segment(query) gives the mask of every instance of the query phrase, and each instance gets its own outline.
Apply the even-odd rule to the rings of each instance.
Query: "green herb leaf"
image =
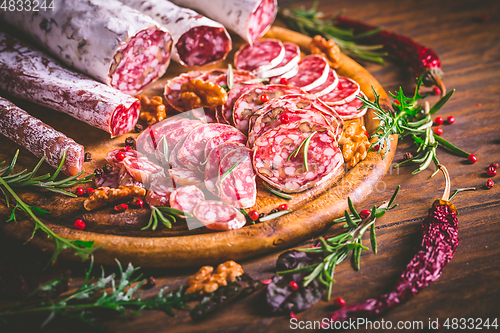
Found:
[[[162,141],[163,139],[163,151],[164,159],[168,166],[169,162],[169,150],[168,143],[166,139],[166,136],[163,136]]]
[[[260,222],[264,222],[267,221],[283,216],[292,212],[292,210],[288,209],[289,210],[284,210],[269,214],[262,218],[260,218]]]
[[[276,190],[271,187],[264,182],[262,182],[262,183],[266,189],[277,196],[282,198],[285,199],[289,200],[293,199],[293,196]]]
[[[242,161],[237,161],[221,176],[218,183],[221,184],[229,174],[231,174]]]
[[[229,89],[232,89],[234,86],[234,80],[233,69],[231,64],[228,65],[227,76],[227,85]]]

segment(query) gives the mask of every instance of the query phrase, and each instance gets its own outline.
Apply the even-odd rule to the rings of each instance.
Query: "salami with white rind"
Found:
[[[297,193],[325,182],[336,176],[344,161],[336,140],[332,137],[330,132],[324,127],[306,122],[297,122],[277,127],[267,132],[256,140],[253,157],[253,164],[258,176],[271,186],[287,193]],[[307,152],[308,170],[307,172],[304,165],[304,144],[296,156],[289,157],[300,144],[312,134]]]
[[[161,177],[152,182],[149,188],[145,198],[146,203],[152,206],[159,207],[164,207],[169,206],[170,197],[171,193],[175,191],[175,187],[173,183],[171,178],[167,177]]]
[[[193,185],[180,187],[170,194],[170,207],[180,210],[187,213],[191,214],[197,205],[201,202],[205,200],[204,193],[200,189]]]
[[[4,98],[0,97],[0,133],[19,145],[25,148],[39,158],[45,155],[45,161],[54,168],[58,167],[62,159],[64,151],[66,151],[65,161],[61,170],[65,175],[72,176],[77,174],[82,171],[84,155],[84,147],[62,133],[45,124],[40,120],[29,115],[28,113]]]
[[[156,179],[165,176],[163,168],[144,158],[127,157],[123,160],[123,164],[127,171],[135,180],[144,184],[148,186]]]
[[[199,185],[203,183],[203,179],[200,179],[197,173],[194,173],[193,171],[183,168],[172,168],[168,170],[168,172],[173,181],[176,186],[195,185]]]
[[[208,156],[206,160],[204,177],[205,181],[205,185],[207,189],[215,195],[219,197],[219,188],[216,186],[219,179],[220,164],[223,158],[229,153],[243,146],[240,143],[229,142],[220,145],[212,149]]]
[[[240,0],[236,1],[218,0],[173,0],[174,3],[180,6],[190,8],[199,11],[215,21],[219,22],[229,29],[235,32],[248,42],[252,43],[263,35],[271,26],[276,16],[278,7],[277,0]]]
[[[276,39],[264,39],[258,41],[251,45],[247,44],[241,47],[236,53],[234,59],[235,67],[240,70],[253,71],[257,73],[271,69],[279,65],[285,59],[285,48],[282,42]]]
[[[115,89],[95,81],[81,74],[75,73],[62,66],[52,58],[24,43],[0,31],[0,88],[11,95],[67,114],[90,125],[104,130],[114,136],[129,132],[135,125],[139,116],[139,110],[140,104],[139,100]]]
[[[211,151],[216,147],[224,143],[228,143],[230,142],[239,144],[244,146],[247,141],[247,137],[236,129],[233,130],[225,131],[214,137],[209,140],[205,146],[204,155],[205,161],[207,158]]]
[[[219,189],[219,194],[222,201],[228,205],[238,208],[248,208],[255,205],[257,192],[255,179],[256,177],[252,164],[252,154],[249,149],[242,147],[228,153],[222,160],[219,167],[219,180],[216,185]],[[226,172],[230,172],[223,180],[222,177]],[[231,172],[230,169],[236,165],[236,166]]]
[[[120,0],[121,2],[138,10],[142,13],[150,16],[164,27],[171,33],[174,45],[172,55],[172,59],[186,66],[192,67],[205,65],[225,58],[232,47],[231,38],[223,25],[195,12],[190,9],[180,7],[167,0]]]
[[[54,10],[24,11],[0,11],[0,20],[8,23],[27,34],[65,64],[78,70],[100,81],[129,94],[135,94],[148,84],[163,76],[169,63],[172,44],[172,38],[166,29],[162,28],[151,18],[123,4],[117,0],[60,0],[56,2]]]
[[[307,92],[316,88],[325,83],[329,75],[330,67],[327,60],[322,56],[312,54],[307,56],[300,61],[298,65],[298,72],[295,76],[288,78],[288,85],[289,85],[301,88]]]
[[[357,98],[356,98],[351,101],[343,104],[335,105],[330,106],[339,114],[342,119],[346,120],[353,119],[361,117],[366,113],[367,109],[366,107],[361,109],[359,109],[363,106],[363,102]],[[359,97],[363,97],[364,95],[361,91],[358,95]]]
[[[330,106],[348,103],[354,99],[358,95],[360,91],[360,87],[358,83],[353,80],[349,78],[343,77],[339,77],[339,82],[336,88],[331,92],[327,94],[321,96],[320,99],[326,104]]]
[[[337,86],[339,82],[339,80],[335,70],[332,69],[331,68],[327,79],[325,83],[316,88],[309,91],[307,92],[314,95],[318,97],[325,95],[333,91]]]
[[[299,46],[293,43],[285,42],[283,45],[285,49],[285,54],[284,58],[280,64],[273,68],[265,70],[261,69],[257,71],[257,77],[268,78],[280,76],[292,71],[296,66],[298,70],[298,64],[301,58],[301,54]]]
[[[303,90],[299,88],[286,86],[287,85],[269,85],[262,87],[257,87],[239,97],[234,104],[233,111],[233,120],[237,129],[244,133],[248,133],[249,126],[248,122],[251,116],[260,108],[261,108],[263,103],[261,99],[262,94],[266,94],[272,100],[288,94],[306,94]]]
[[[233,207],[227,205],[220,201],[208,200],[199,203],[195,208],[193,212],[194,216],[209,229],[222,231],[240,229],[246,224],[245,216],[238,210]]]

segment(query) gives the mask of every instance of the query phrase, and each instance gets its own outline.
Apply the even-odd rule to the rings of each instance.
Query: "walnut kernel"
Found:
[[[216,84],[212,82],[206,82],[200,79],[193,79],[187,83],[182,85],[181,90],[181,98],[189,101],[192,108],[206,107],[209,108],[218,106],[224,104],[227,100],[227,93],[225,89]]]
[[[151,99],[144,95],[140,95],[136,97],[141,101],[141,108],[140,112],[139,119],[145,121],[149,124],[153,124],[161,121],[166,118],[166,107],[163,103],[162,96],[155,96]]]
[[[352,122],[345,126],[344,129],[343,134],[339,142],[342,147],[343,157],[347,164],[347,168],[351,169],[359,162],[366,158],[370,143],[365,133],[366,131],[365,127],[357,122]]]
[[[214,292],[221,286],[227,286],[228,282],[235,282],[237,277],[241,276],[244,272],[240,265],[233,261],[227,261],[227,262],[220,264],[214,272],[214,268],[211,266],[204,266],[199,269],[197,273],[187,279],[188,288],[186,290],[186,294],[197,292],[201,294]]]
[[[119,188],[99,187],[91,194],[89,198],[84,201],[84,208],[89,211],[102,207],[109,203],[120,200],[131,199],[135,199],[145,197],[146,193],[146,189],[133,185],[128,186],[119,186]]]
[[[333,40],[328,40],[319,35],[315,35],[309,46],[309,51],[310,49],[311,54],[317,54],[325,56],[329,63],[332,68],[338,69],[341,64],[341,53],[340,49]]]

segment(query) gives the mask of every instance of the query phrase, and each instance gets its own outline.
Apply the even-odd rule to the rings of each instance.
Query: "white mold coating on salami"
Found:
[[[162,28],[151,18],[123,4],[117,0],[58,0],[54,10],[0,12],[0,20],[8,23],[27,34],[65,64],[78,70],[98,80],[131,94],[135,94],[145,86],[163,75],[169,63],[172,44],[172,38],[166,29]]]
[[[294,86],[302,88],[304,91],[308,92],[316,88],[325,83],[328,77],[330,69],[328,62],[323,56],[316,55],[312,54],[307,56],[300,61],[298,65],[298,72],[295,76],[288,78],[288,84]]]
[[[204,177],[205,181],[205,185],[207,189],[215,195],[219,197],[219,188],[216,186],[219,179],[219,169],[220,163],[225,156],[232,151],[233,151],[243,146],[241,144],[233,142],[227,142],[220,145],[212,149],[208,156],[206,160]]]
[[[272,24],[276,16],[278,8],[277,0],[240,0],[236,1],[218,0],[173,0],[174,3],[180,6],[190,8],[200,12],[212,19],[222,24],[227,28],[235,32],[248,42],[252,43],[265,34]]]
[[[0,32],[0,82],[0,88],[11,95],[67,114],[90,125],[104,130],[113,135],[119,135],[129,132],[135,125],[139,116],[139,110],[140,104],[139,100],[115,89],[95,81],[81,74],[70,71],[48,56],[26,44],[4,33]]]
[[[227,205],[220,201],[210,200],[199,202],[199,204],[194,208],[193,215],[209,229],[222,231],[240,229],[246,224],[245,216],[238,210],[233,207]]]
[[[330,69],[328,77],[325,83],[312,90],[308,91],[308,93],[312,94],[318,97],[325,95],[333,91],[337,86],[339,82],[339,78],[334,69]]]
[[[228,153],[222,160],[219,167],[219,181],[217,185],[219,188],[219,194],[222,201],[228,205],[238,208],[248,208],[255,205],[257,192],[255,179],[256,177],[252,164],[252,154],[249,149],[242,147]],[[229,171],[235,164],[237,166],[222,180],[222,175]]]
[[[255,142],[253,161],[254,168],[259,176],[270,185],[286,193],[298,193],[329,180],[337,174],[338,169],[342,167],[343,161],[342,153],[338,147],[336,141],[327,130],[318,125],[302,122],[297,122],[286,125],[282,125],[267,132]],[[303,147],[299,152],[297,156],[289,158],[293,151],[306,139],[312,135],[307,153],[308,171],[305,171]]]
[[[268,96],[270,100],[272,100],[288,94],[306,94],[303,90],[299,88],[286,86],[287,85],[269,85],[262,87],[257,87],[239,97],[234,104],[233,111],[233,116],[232,118],[236,128],[244,133],[248,133],[249,125],[248,121],[253,114],[260,108],[261,108],[263,103],[260,97],[264,94]]]
[[[77,174],[82,171],[84,152],[84,147],[73,140],[67,137],[62,133],[45,124],[40,120],[32,116],[6,99],[0,97],[0,132],[5,136],[19,145],[25,148],[39,158],[46,156],[44,161],[56,169],[62,160],[64,151],[66,151],[65,161],[62,167],[62,171],[65,175],[72,176]]]
[[[351,101],[343,104],[332,105],[331,107],[339,114],[342,119],[346,120],[358,118],[363,116],[367,111],[367,107],[360,109],[363,105],[363,102],[359,98],[355,98]],[[357,96],[362,97],[366,97],[361,91]]]
[[[247,44],[241,47],[235,54],[234,59],[235,67],[240,70],[260,72],[273,68],[280,64],[285,59],[285,49],[283,43],[276,39],[264,39],[256,42],[253,45]]]
[[[268,78],[280,76],[294,69],[298,64],[301,58],[301,54],[300,47],[294,43],[286,42],[283,45],[285,49],[285,54],[284,58],[281,63],[276,66],[276,67],[265,70],[261,69],[257,71],[257,77]]]
[[[182,211],[191,214],[197,205],[201,202],[205,200],[204,193],[200,189],[193,185],[188,186],[184,186],[177,189],[171,193],[169,202],[171,207]]]
[[[171,193],[175,191],[175,187],[170,177],[161,177],[153,181],[148,190],[145,200],[149,205],[158,207],[162,207],[169,206],[169,202]]]
[[[172,55],[172,59],[184,65],[192,67],[205,65],[225,58],[232,47],[231,38],[223,25],[195,12],[190,9],[180,7],[167,0],[119,0],[123,3],[153,18],[171,33],[174,45]]]
[[[355,99],[360,91],[360,87],[358,83],[353,80],[349,78],[343,77],[339,77],[339,82],[336,88],[331,92],[327,94],[321,96],[320,99],[326,104],[330,106],[342,104],[347,103]]]

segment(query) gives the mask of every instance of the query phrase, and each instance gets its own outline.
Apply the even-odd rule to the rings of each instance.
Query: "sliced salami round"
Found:
[[[219,197],[219,189],[216,185],[218,181],[219,177],[220,163],[225,156],[232,151],[233,151],[243,146],[241,144],[233,142],[227,142],[229,143],[224,143],[212,149],[209,154],[206,160],[204,177],[205,183],[206,188],[215,195]]]
[[[273,68],[265,70],[259,69],[257,72],[257,77],[268,78],[280,76],[294,69],[298,64],[301,58],[300,46],[290,42],[284,42],[283,45],[285,49],[285,54],[284,58],[280,64]]]
[[[183,122],[178,125],[183,125],[163,135],[156,137],[156,143],[155,158],[163,164],[167,162],[166,161],[163,153],[166,148],[167,152],[174,148],[178,142],[193,130],[199,126],[203,125],[203,123],[199,121],[191,121],[187,122]],[[165,140],[167,144],[167,147],[164,147]]]
[[[342,153],[339,148],[336,141],[326,127],[306,122],[297,122],[277,127],[267,132],[256,140],[253,157],[253,165],[258,175],[270,185],[286,193],[298,193],[328,180],[337,175],[336,171],[342,167],[343,161]],[[307,169],[304,163],[304,151],[307,151]],[[305,142],[309,142],[308,146]]]
[[[119,188],[119,183],[118,179],[121,168],[115,168],[109,173],[102,173],[101,175],[97,176],[94,177],[94,183],[95,181],[96,188],[101,187]]]
[[[298,72],[295,76],[288,78],[288,85],[289,85],[301,88],[305,91],[308,92],[313,89],[316,88],[325,83],[328,77],[330,69],[328,62],[323,56],[316,55],[312,54],[305,57],[299,62],[298,66],[299,66]]]
[[[180,163],[177,159],[177,155],[180,148],[181,148],[185,141],[187,137],[187,133],[183,138],[180,139],[178,143],[174,146],[172,150],[170,151],[169,162],[171,168],[185,168],[185,166]]]
[[[165,176],[163,168],[144,158],[127,157],[123,160],[123,164],[127,171],[135,180],[140,182],[148,186],[150,184],[156,179]]]
[[[115,168],[119,169],[122,167],[124,158],[129,156],[132,157],[139,158],[144,156],[139,152],[135,150],[131,149],[127,149],[123,148],[124,149],[118,149],[108,152],[107,156],[105,158],[108,163]],[[117,154],[120,153],[119,157]]]
[[[234,142],[243,145],[245,145],[247,141],[247,137],[238,130],[234,128],[234,130],[225,131],[207,141],[204,152],[204,159],[206,160],[211,151],[216,147],[224,143]]]
[[[204,152],[206,144],[209,140],[223,132],[234,129],[233,127],[225,124],[204,124],[199,126],[190,132],[183,144],[179,149],[176,156],[178,161],[187,168],[193,171],[197,171],[205,169],[202,165],[204,161]]]
[[[219,180],[217,184],[221,200],[228,205],[238,208],[248,208],[255,205],[257,192],[255,179],[256,177],[252,162],[252,153],[248,148],[242,147],[230,152],[221,160],[219,168]]]
[[[233,83],[235,84],[255,79],[255,75],[248,71],[242,70],[233,70]],[[211,81],[218,85],[223,86],[227,85],[227,74],[222,74],[217,78]]]
[[[257,87],[247,92],[238,98],[234,104],[233,111],[233,119],[236,128],[246,134],[249,128],[248,122],[251,116],[264,104],[262,101],[262,95],[267,95],[271,101],[282,96],[290,94],[306,94],[303,90],[299,88],[277,84],[275,85],[270,85],[262,87]]]
[[[329,106],[343,104],[352,101],[360,91],[360,87],[358,83],[353,80],[349,78],[339,76],[339,82],[336,88],[331,92],[322,96],[319,98]]]
[[[120,170],[118,174],[118,186],[136,186],[144,188],[145,186],[143,183],[136,180],[130,175],[124,165],[122,165]]]
[[[168,170],[168,172],[173,181],[176,186],[195,185],[199,185],[203,183],[203,179],[200,178],[198,174],[190,170],[183,168],[172,168]]]
[[[180,112],[187,111],[191,109],[191,103],[186,100],[181,98],[181,89],[182,85],[189,83],[190,81],[199,77],[204,73],[197,71],[190,71],[190,72],[182,74],[167,81],[164,91],[164,97],[168,104],[176,110]],[[221,75],[220,73],[217,77]]]
[[[247,44],[241,47],[236,53],[234,57],[235,67],[240,70],[255,71],[256,73],[271,69],[279,65],[285,59],[285,48],[282,42],[276,39],[264,39],[255,42],[253,45]]]
[[[337,105],[332,105],[332,109],[333,109],[339,114],[342,119],[346,120],[358,118],[364,116],[367,111],[367,108],[362,108],[363,102],[357,98],[356,98],[351,101],[343,104]],[[358,95],[360,97],[364,97],[364,95],[361,91]]]
[[[307,92],[314,95],[318,97],[322,96],[331,92],[336,88],[339,82],[339,79],[335,71],[336,70],[330,69],[328,77],[325,83]]]
[[[182,211],[191,214],[197,205],[201,202],[205,200],[204,193],[200,189],[193,185],[188,186],[184,186],[177,189],[171,193],[169,202],[171,207]]]
[[[238,210],[233,207],[227,205],[220,201],[209,200],[198,203],[193,212],[194,216],[209,229],[222,231],[240,229],[246,224],[245,216]]]
[[[230,124],[234,123],[232,118],[234,105],[238,98],[249,91],[256,88],[265,86],[261,83],[253,84],[236,83],[233,87],[228,93],[228,98],[225,104],[221,108],[221,113],[225,122],[224,123]]]
[[[175,191],[175,187],[173,183],[171,178],[167,177],[160,177],[151,183],[150,187],[147,193],[145,200],[150,206],[160,207],[164,207],[169,206],[170,197],[171,193]]]

